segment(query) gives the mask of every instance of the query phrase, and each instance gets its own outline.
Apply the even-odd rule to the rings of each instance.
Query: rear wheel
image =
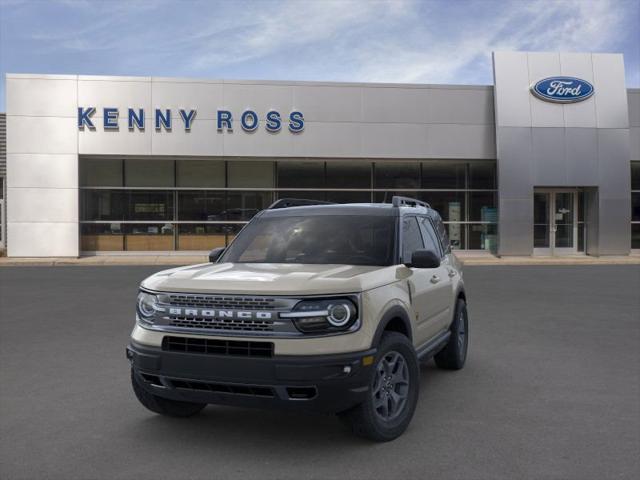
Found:
[[[388,332],[383,335],[372,371],[369,393],[365,402],[346,412],[338,415],[355,434],[372,440],[381,442],[393,440],[404,432],[412,419],[417,402],[419,390],[419,367],[414,348],[408,338],[401,334],[393,332]]]
[[[468,345],[468,315],[465,301],[459,297],[456,304],[455,316],[450,328],[451,335],[447,344],[434,358],[436,364],[440,369],[457,370],[462,369],[466,361]]]
[[[159,414],[174,417],[189,417],[199,413],[207,405],[203,403],[197,403],[177,401],[164,398],[151,394],[140,385],[139,380],[132,368],[131,371],[131,379],[134,392],[141,404],[151,411]]]

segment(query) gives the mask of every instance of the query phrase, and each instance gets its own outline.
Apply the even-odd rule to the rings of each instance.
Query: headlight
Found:
[[[357,307],[353,301],[347,298],[329,298],[331,299],[309,300],[304,300],[298,303],[291,312],[283,313],[279,314],[281,318],[290,318],[293,322],[297,329],[304,333],[327,333],[343,331],[350,329],[356,324],[358,317]]]
[[[157,298],[155,295],[142,291],[138,294],[137,301],[137,308],[138,318],[143,322],[149,324],[153,324],[153,318],[156,312],[156,306],[158,302]]]

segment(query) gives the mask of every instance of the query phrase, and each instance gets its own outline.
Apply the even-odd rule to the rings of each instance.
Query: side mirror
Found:
[[[209,254],[209,262],[212,263],[216,263],[217,261],[221,256],[225,250],[225,248],[223,247],[219,247],[211,250]]]
[[[411,260],[411,264],[406,266],[416,268],[436,268],[440,266],[440,256],[431,250],[421,249],[413,252]]]

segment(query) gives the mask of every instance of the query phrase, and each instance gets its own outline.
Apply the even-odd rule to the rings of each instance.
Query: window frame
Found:
[[[418,222],[423,239],[423,243],[426,250],[427,247],[425,243],[425,234],[429,236],[434,242],[437,249],[435,253],[439,255],[440,259],[443,259],[445,255],[443,245],[431,219],[428,215],[420,215]],[[423,226],[423,222],[428,224],[424,226],[425,231],[423,231]],[[431,228],[431,233],[434,235],[430,235],[429,228]]]
[[[425,246],[420,226],[418,219],[418,215],[414,214],[407,214],[399,216],[399,231],[401,232],[400,243],[399,248],[400,264],[410,263],[411,259],[408,260],[408,262],[404,260],[404,250],[405,240],[404,221],[409,218],[413,218],[417,226],[418,234],[422,243],[422,250]],[[411,254],[413,254],[414,250]]]

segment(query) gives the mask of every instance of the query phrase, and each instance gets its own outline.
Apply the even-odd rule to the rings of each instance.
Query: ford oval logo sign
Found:
[[[594,92],[594,88],[592,84],[584,80],[573,77],[549,77],[541,80],[531,86],[531,90],[534,95],[539,98],[546,101],[560,103],[570,103],[582,101],[592,96]]]

